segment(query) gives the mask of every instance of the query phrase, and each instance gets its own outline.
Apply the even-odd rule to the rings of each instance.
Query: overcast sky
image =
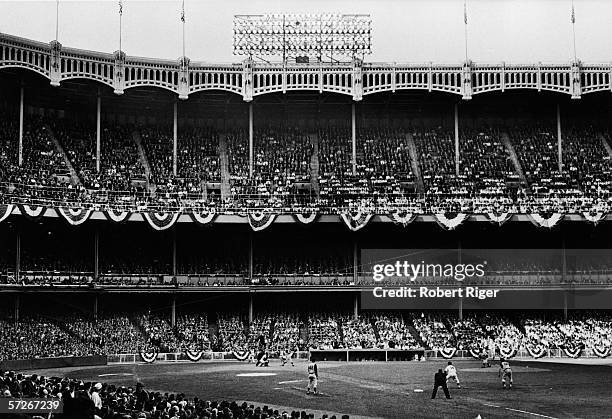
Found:
[[[232,19],[234,14],[310,12],[370,13],[372,17],[372,54],[367,61],[458,63],[464,58],[463,0],[186,0],[186,55],[195,61],[220,62],[235,62],[241,59],[232,55]],[[468,0],[468,49],[470,58],[475,62],[542,63],[559,63],[569,61],[573,55],[571,17],[571,0]],[[128,55],[176,59],[181,55],[180,16],[181,0],[124,0],[123,29],[123,49]],[[117,51],[119,42],[118,1],[72,1],[60,0],[59,41],[66,46],[108,52]],[[598,63],[612,63],[612,0],[574,0],[576,15],[576,41],[578,58],[585,62]],[[55,38],[55,0],[35,1],[14,1],[0,0],[0,31],[46,42]]]

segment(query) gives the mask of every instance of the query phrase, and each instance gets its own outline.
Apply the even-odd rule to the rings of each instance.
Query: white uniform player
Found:
[[[457,372],[455,367],[452,363],[452,361],[448,361],[448,364],[444,371],[445,371],[446,374],[447,384],[450,379],[454,379],[456,382],[458,388],[461,388],[460,381],[457,375]]]
[[[500,367],[499,374],[497,375],[501,376],[502,380],[502,384],[504,389],[506,388],[506,380],[508,380],[509,388],[510,390],[512,387],[513,382],[512,377],[512,371],[509,362],[503,359],[502,359],[500,363]]]
[[[311,358],[310,362],[307,367],[309,383],[307,389],[307,393],[309,394],[312,388],[315,394],[317,394],[318,376],[318,370],[317,365],[312,358]]]
[[[280,353],[281,366],[283,366],[288,362],[290,362],[293,367],[294,365],[294,363],[292,357],[293,357],[293,353],[292,353],[288,350],[283,349]]]

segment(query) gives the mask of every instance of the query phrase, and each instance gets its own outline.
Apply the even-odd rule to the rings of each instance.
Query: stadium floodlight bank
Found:
[[[339,59],[348,57],[352,59],[361,58],[371,53],[371,17],[367,14],[327,14],[276,14],[254,15],[235,15],[233,22],[233,42],[234,54],[252,57],[269,57],[282,56],[283,62],[290,58],[303,62],[315,57],[319,62],[328,61],[332,62]]]

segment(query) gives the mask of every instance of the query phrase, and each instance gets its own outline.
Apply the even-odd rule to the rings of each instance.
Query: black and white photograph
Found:
[[[612,0],[0,0],[0,418],[5,419],[598,419],[612,416]]]

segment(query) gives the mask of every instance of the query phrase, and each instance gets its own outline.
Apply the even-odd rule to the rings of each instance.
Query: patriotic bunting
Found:
[[[357,231],[361,229],[367,225],[373,215],[369,213],[365,213],[361,211],[356,212],[346,212],[341,214],[341,217],[344,222],[351,231]]]
[[[453,230],[464,222],[468,217],[468,215],[463,213],[457,213],[452,217],[447,217],[447,213],[439,213],[434,215],[436,222],[444,228],[448,230]]]
[[[118,223],[129,220],[133,212],[140,212],[145,220],[156,230],[164,230],[170,228],[177,222],[181,212],[167,212],[147,211],[146,205],[141,205],[138,210],[128,210],[105,208],[102,212],[107,219]],[[86,207],[82,208],[62,206],[54,208],[55,213],[65,219],[72,225],[79,225],[88,220],[95,211],[100,211],[99,207]],[[239,213],[233,213],[247,218],[251,228],[255,231],[260,231],[270,226],[275,220],[278,214],[268,210],[245,210]],[[359,209],[340,212],[340,217],[351,231],[356,231],[365,227],[376,214],[368,210]],[[4,221],[11,214],[15,207],[19,208],[21,214],[29,218],[38,219],[46,214],[46,207],[23,204],[0,204],[0,222]],[[447,230],[454,230],[470,218],[468,213],[434,213],[434,220],[443,228]],[[551,228],[558,224],[566,215],[562,213],[532,213],[527,215],[530,222],[539,227]],[[392,222],[398,225],[406,226],[415,221],[420,213],[414,212],[407,209],[393,209],[386,214]],[[219,214],[215,208],[195,209],[189,213],[191,220],[200,224],[208,224],[213,222]],[[306,208],[292,214],[294,220],[302,224],[312,224],[319,218],[320,213],[315,209]],[[574,214],[579,215],[585,220],[595,224],[605,220],[609,213],[594,208],[590,211]],[[506,212],[499,213],[494,211],[485,214],[489,222],[501,225],[512,219],[513,214]]]
[[[606,217],[606,214],[602,212],[584,212],[583,215],[586,220],[592,222],[593,224],[597,224]]]
[[[483,352],[482,348],[476,347],[470,347],[469,350],[470,355],[474,358],[477,359],[481,359]]]
[[[443,358],[448,359],[452,358],[455,354],[457,350],[457,348],[449,347],[447,348],[443,348],[439,349],[439,353],[441,354]]]
[[[576,358],[580,357],[581,353],[581,349],[578,345],[572,344],[570,344],[565,346],[564,351],[565,353],[568,357],[576,359]]]
[[[88,220],[92,212],[92,209],[76,208],[65,208],[61,207],[57,208],[56,212],[64,218],[70,224],[74,226],[79,225],[83,223]]]
[[[275,219],[277,215],[262,211],[260,212],[248,212],[247,216],[249,224],[254,231],[260,231],[270,226]]]
[[[540,344],[534,345],[530,344],[526,344],[526,349],[530,356],[536,359],[540,358],[546,355],[547,352],[545,347],[544,346]]]
[[[41,206],[19,205],[19,209],[22,214],[25,215],[29,218],[36,219],[42,216],[45,212],[45,207]]]
[[[179,212],[172,213],[146,212],[142,213],[142,214],[145,219],[155,230],[160,231],[165,230],[173,226],[177,220],[179,216]]]
[[[116,211],[112,209],[107,209],[109,210],[105,211],[105,215],[107,219],[118,223],[121,222],[126,221],[128,218],[129,220],[130,212],[124,211]]]
[[[185,353],[189,360],[193,362],[197,362],[197,361],[201,360],[204,354],[204,351],[197,351],[187,350]]]
[[[140,351],[140,357],[143,362],[150,364],[154,362],[157,358],[158,352],[156,351],[150,351],[152,352],[146,351]]]
[[[545,217],[537,213],[529,214],[530,219],[534,225],[541,227],[551,228],[555,226],[558,222],[562,220],[564,214],[558,213],[554,213],[547,217]]]
[[[211,210],[205,210],[195,211],[191,213],[191,216],[194,221],[198,223],[203,225],[207,224],[211,222],[215,219],[216,215],[216,211],[213,209],[209,209]]]
[[[500,356],[505,359],[509,359],[515,357],[518,351],[518,345],[513,345],[510,341],[506,340],[499,344],[499,348]]]
[[[0,207],[0,222],[4,221],[12,213],[14,206],[15,205],[9,204],[1,204]]]
[[[397,210],[390,213],[389,216],[395,224],[399,224],[405,227],[416,219],[417,214],[410,212],[406,210]]]
[[[500,213],[492,212],[487,214],[488,217],[490,222],[500,225],[504,224],[507,221],[512,217],[512,214],[505,212],[507,213]]]
[[[606,358],[610,355],[612,351],[612,347],[610,345],[606,345],[602,342],[600,342],[593,347],[593,352],[597,357],[602,358]]]
[[[240,361],[244,361],[248,359],[249,355],[249,351],[247,350],[233,350],[232,353],[235,358]]]
[[[317,219],[318,215],[317,211],[313,211],[309,213],[296,213],[294,216],[296,220],[303,224],[309,224],[313,222]]]

